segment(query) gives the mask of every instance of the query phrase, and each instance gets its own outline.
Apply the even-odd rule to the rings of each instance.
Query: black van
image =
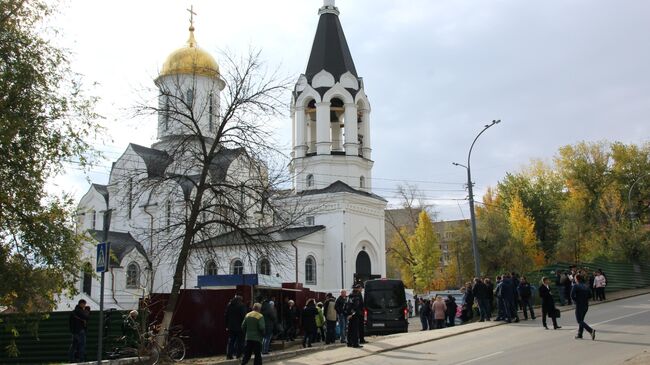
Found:
[[[405,294],[405,287],[402,280],[380,279],[366,281],[364,288],[364,300],[365,306],[364,310],[365,328],[365,333],[370,334],[383,334],[402,333],[408,331],[408,307]]]

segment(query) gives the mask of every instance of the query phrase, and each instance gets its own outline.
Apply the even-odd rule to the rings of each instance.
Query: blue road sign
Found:
[[[104,272],[108,271],[109,265],[109,261],[110,243],[103,242],[98,244],[97,245],[96,272]]]

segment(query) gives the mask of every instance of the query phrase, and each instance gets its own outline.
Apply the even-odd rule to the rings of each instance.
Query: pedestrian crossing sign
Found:
[[[98,272],[104,272],[108,271],[109,266],[109,262],[110,254],[109,256],[110,248],[110,244],[106,242],[102,242],[97,245],[97,249],[96,270]]]

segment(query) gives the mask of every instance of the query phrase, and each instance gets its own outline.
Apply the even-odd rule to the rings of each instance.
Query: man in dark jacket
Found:
[[[525,277],[522,277],[518,288],[518,292],[523,310],[524,318],[526,321],[528,318],[528,311],[530,311],[531,319],[535,319],[536,318],[533,307],[532,302],[532,291],[531,286]]]
[[[294,341],[296,334],[296,328],[295,323],[298,317],[298,311],[293,300],[288,300],[287,305],[285,309],[282,314],[283,318],[284,326],[284,336],[285,340],[290,341]]]
[[[347,343],[347,325],[348,327],[347,319],[348,313],[345,312],[345,309],[347,301],[347,294],[346,290],[341,290],[340,295],[335,302],[335,307],[337,312],[338,318],[338,323],[340,335],[340,343]]]
[[[446,311],[447,327],[451,327],[455,326],[455,321],[457,309],[457,305],[455,301],[455,299],[452,295],[448,295],[447,300],[445,300],[446,306]]]
[[[514,294],[516,290],[512,281],[510,274],[504,274],[502,278],[502,282],[499,286],[498,294],[500,295],[503,304],[504,318],[508,323],[511,323],[514,317],[516,322],[519,320],[515,317],[516,313],[516,309],[513,308],[515,304],[515,298]]]
[[[540,297],[542,301],[542,323],[544,328],[548,330],[546,319],[547,315],[551,318],[553,323],[554,329],[558,329],[562,328],[557,324],[557,311],[552,293],[549,284],[551,280],[545,277],[542,279],[542,283],[539,290]]]
[[[85,362],[86,333],[86,325],[89,318],[89,313],[85,311],[86,301],[81,298],[69,317],[69,329],[72,336],[72,343],[69,350],[69,357],[71,362]]]
[[[273,298],[269,299],[262,300],[262,307],[261,312],[264,317],[265,323],[265,332],[262,344],[262,354],[268,354],[270,351],[270,346],[276,325],[277,319],[277,312]]]
[[[361,295],[361,284],[355,284],[346,304],[346,312],[349,313],[348,318],[348,323],[347,346],[357,348],[363,347],[360,344],[360,328],[363,324],[363,299]]]
[[[485,278],[484,280],[484,284],[485,284],[488,297],[488,313],[490,314],[490,318],[494,310],[495,306],[495,301],[494,292],[495,288],[493,283],[491,282],[490,278]]]
[[[244,334],[241,326],[246,314],[246,309],[242,301],[241,296],[236,295],[227,305],[225,313],[226,327],[228,332],[227,359],[233,359],[233,357],[239,358],[242,354],[244,341]]]
[[[491,317],[489,311],[489,306],[488,302],[489,298],[488,296],[487,287],[479,277],[474,278],[474,283],[472,288],[472,292],[477,302],[479,308],[480,318],[479,322],[490,321]]]
[[[596,331],[589,326],[584,320],[588,309],[590,295],[590,291],[585,284],[585,278],[579,274],[575,276],[576,284],[572,286],[571,297],[575,304],[575,313],[577,322],[579,326],[578,332],[575,338],[578,339],[582,339],[584,330],[590,333],[592,340],[595,340]]]

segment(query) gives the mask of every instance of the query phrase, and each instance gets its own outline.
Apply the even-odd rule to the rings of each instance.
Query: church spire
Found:
[[[320,17],[307,67],[305,74],[310,82],[312,77],[322,70],[325,70],[334,76],[335,80],[339,80],[340,76],[348,71],[356,77],[358,77],[348,45],[340,22],[338,17],[339,11],[335,4],[334,0],[324,0],[324,4],[319,10]]]

